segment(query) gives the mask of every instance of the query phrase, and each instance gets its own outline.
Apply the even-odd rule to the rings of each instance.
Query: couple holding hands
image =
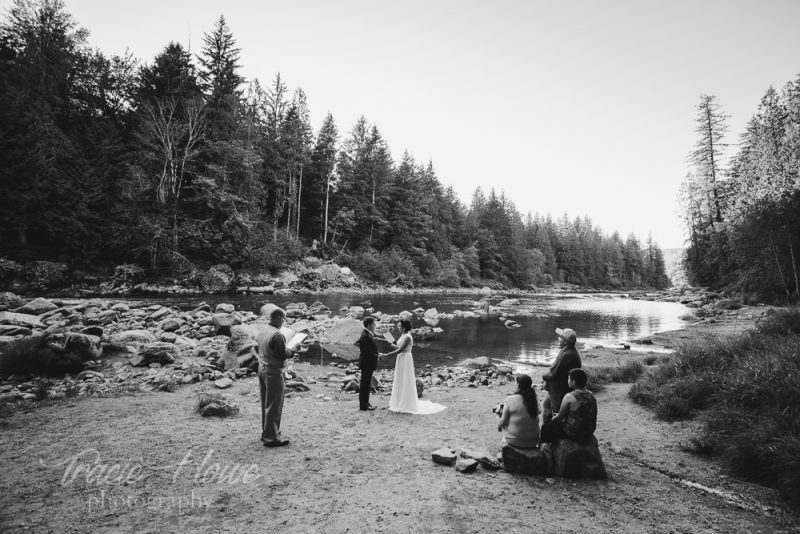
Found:
[[[359,340],[361,377],[359,389],[359,406],[361,411],[369,411],[377,409],[369,403],[373,374],[377,367],[378,358],[397,354],[393,384],[389,407],[390,411],[398,413],[421,414],[431,414],[446,409],[443,405],[417,399],[417,395],[415,371],[412,353],[413,339],[411,332],[411,322],[406,319],[400,321],[401,336],[397,340],[394,350],[386,353],[379,353],[375,339],[375,318],[369,316],[363,320],[363,330]]]

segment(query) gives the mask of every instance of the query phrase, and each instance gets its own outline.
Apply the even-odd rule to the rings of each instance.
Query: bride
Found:
[[[396,364],[389,408],[390,411],[401,413],[422,414],[433,414],[445,409],[444,405],[422,400],[418,400],[417,396],[415,370],[411,351],[413,344],[413,339],[411,333],[411,322],[407,320],[400,320],[400,327],[403,332],[397,342],[397,348],[390,352],[381,354],[382,357],[397,354]]]

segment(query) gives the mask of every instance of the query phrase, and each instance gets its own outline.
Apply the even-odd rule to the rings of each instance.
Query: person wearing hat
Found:
[[[575,346],[577,339],[576,333],[571,329],[556,328],[555,331],[559,338],[561,349],[549,372],[543,375],[549,395],[544,404],[543,419],[548,421],[553,413],[558,413],[564,396],[569,392],[568,379],[569,370],[582,367],[582,362],[578,351]]]

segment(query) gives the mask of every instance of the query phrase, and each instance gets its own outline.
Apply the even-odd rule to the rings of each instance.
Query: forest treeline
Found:
[[[697,143],[689,158],[693,168],[684,181],[682,191],[683,211],[690,238],[684,261],[690,281],[698,285],[732,289],[751,295],[759,301],[778,297],[784,301],[796,300],[800,295],[800,136],[800,78],[787,83],[780,92],[771,87],[765,93],[739,141],[737,150],[726,165],[723,157],[728,146],[726,116],[716,96],[703,95],[697,108]]]
[[[419,163],[407,152],[396,162],[378,128],[362,117],[343,135],[330,113],[316,132],[311,126],[306,96],[300,87],[291,91],[279,74],[268,84],[242,77],[239,47],[223,16],[204,37],[198,55],[171,41],[154,59],[143,62],[129,55],[108,56],[88,45],[87,36],[59,0],[16,1],[4,16],[0,32],[0,255],[18,261],[45,259],[66,261],[86,269],[134,262],[155,272],[178,273],[225,262],[234,269],[280,269],[311,253],[350,266],[361,275],[376,282],[436,285],[451,287],[491,284],[522,287],[563,282],[601,288],[664,287],[668,284],[662,251],[651,239],[642,244],[633,236],[607,235],[586,218],[521,215],[503,192],[476,190],[468,207],[441,183],[432,164]]]

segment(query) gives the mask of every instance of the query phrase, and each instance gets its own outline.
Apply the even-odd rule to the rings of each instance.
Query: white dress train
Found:
[[[389,408],[392,412],[416,414],[420,415],[436,413],[445,409],[444,405],[424,400],[419,400],[417,396],[415,371],[411,349],[413,345],[413,339],[410,333],[405,333],[398,340],[398,345],[402,345],[404,336],[408,336],[408,345],[397,357]]]

